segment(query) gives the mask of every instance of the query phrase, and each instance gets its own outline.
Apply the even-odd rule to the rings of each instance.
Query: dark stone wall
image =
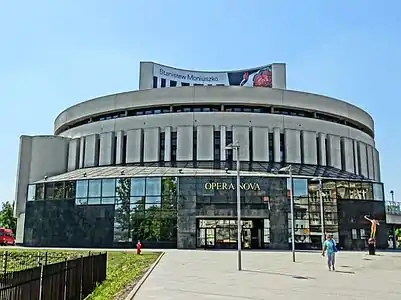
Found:
[[[28,246],[47,247],[113,247],[114,205],[105,205],[75,206],[74,200],[53,200],[51,201],[29,201],[26,205],[26,212],[24,232],[24,245]]]
[[[275,179],[268,179],[268,190],[270,193],[270,240],[271,238],[270,248],[275,249],[288,249],[288,214],[289,206],[287,194],[287,182],[286,178],[279,178]]]
[[[370,222],[364,219],[364,215],[368,215],[378,220],[381,224],[377,227],[376,238],[376,246],[380,249],[386,249],[388,246],[388,229],[385,223],[386,218],[385,215],[385,205],[383,201],[344,200],[338,200],[338,215],[340,246],[349,249],[359,250],[367,248],[367,240],[370,235]],[[358,234],[359,234],[360,229],[365,229],[366,235],[366,239],[352,239],[352,229],[357,229]]]
[[[177,248],[182,249],[187,249],[196,248],[196,177],[180,177],[178,185],[177,210]]]
[[[236,199],[236,190],[225,190],[205,191],[204,184],[210,182],[222,182],[236,184],[235,177],[179,177],[177,212],[177,248],[196,248],[196,223],[197,217],[230,217],[234,218],[237,216]],[[241,216],[246,219],[255,218],[270,218],[270,248],[275,249],[288,249],[288,201],[286,193],[286,178],[269,178],[247,177],[241,179],[241,183],[258,183],[260,187],[260,191],[241,191]],[[270,205],[262,199],[268,196]]]

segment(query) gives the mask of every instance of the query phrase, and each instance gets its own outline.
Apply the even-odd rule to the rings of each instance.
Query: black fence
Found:
[[[1,262],[1,266],[0,273],[6,273],[24,270],[27,269],[60,262],[64,262],[68,260],[74,259],[83,256],[77,253],[71,252],[59,252],[61,253],[53,252],[33,252],[27,253],[16,251],[3,251],[0,255]],[[90,255],[91,251],[87,254]]]
[[[96,285],[102,282],[106,279],[107,253],[102,254],[92,255],[69,260],[67,259],[61,262],[48,264],[40,263],[40,266],[18,271],[4,273],[0,275],[0,300],[79,300],[83,299],[87,296],[95,289]]]

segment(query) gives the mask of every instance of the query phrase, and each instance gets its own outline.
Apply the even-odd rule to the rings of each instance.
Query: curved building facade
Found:
[[[352,249],[363,248],[370,229],[362,215],[369,215],[385,221],[383,186],[380,181],[379,153],[375,147],[374,122],[371,116],[360,108],[340,100],[316,94],[287,90],[285,64],[273,64],[247,70],[204,72],[178,69],[149,62],[141,62],[139,90],[100,97],[69,107],[58,115],[54,124],[54,136],[21,136],[17,184],[15,214],[18,219],[17,242],[34,246],[86,246],[90,247],[131,246],[138,238],[149,246],[186,248],[207,247],[236,247],[235,169],[238,154],[241,168],[242,236],[245,248],[287,248],[291,239],[288,195],[291,191],[288,174],[273,172],[290,165],[294,176],[292,185],[295,199],[295,220],[296,242],[298,248],[320,247],[321,234],[320,195],[324,209],[323,223],[325,232],[332,232],[343,247]],[[384,227],[378,234],[377,244],[385,247],[387,240]],[[240,151],[227,150],[226,145],[238,143]]]

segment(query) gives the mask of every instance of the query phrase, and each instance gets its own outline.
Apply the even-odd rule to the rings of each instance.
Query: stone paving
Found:
[[[140,300],[159,299],[167,300],[210,299],[252,300],[281,299],[291,300],[312,299],[323,299],[360,300],[364,299],[397,300],[401,299],[401,253],[379,253],[375,256],[369,256],[365,253],[359,252],[339,252],[337,258],[337,272],[328,272],[325,258],[317,252],[297,252],[297,262],[293,264],[291,252],[256,252],[244,251],[242,256],[243,271],[237,271],[237,253],[233,251],[169,250],[142,286],[134,299]]]

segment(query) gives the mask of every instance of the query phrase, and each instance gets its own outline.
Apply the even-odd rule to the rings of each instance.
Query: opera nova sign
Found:
[[[232,183],[210,182],[212,183],[205,183],[204,186],[205,190],[235,190],[237,186]],[[240,183],[240,190],[241,190],[250,191],[248,190],[256,191],[260,191],[260,185],[257,183]]]

